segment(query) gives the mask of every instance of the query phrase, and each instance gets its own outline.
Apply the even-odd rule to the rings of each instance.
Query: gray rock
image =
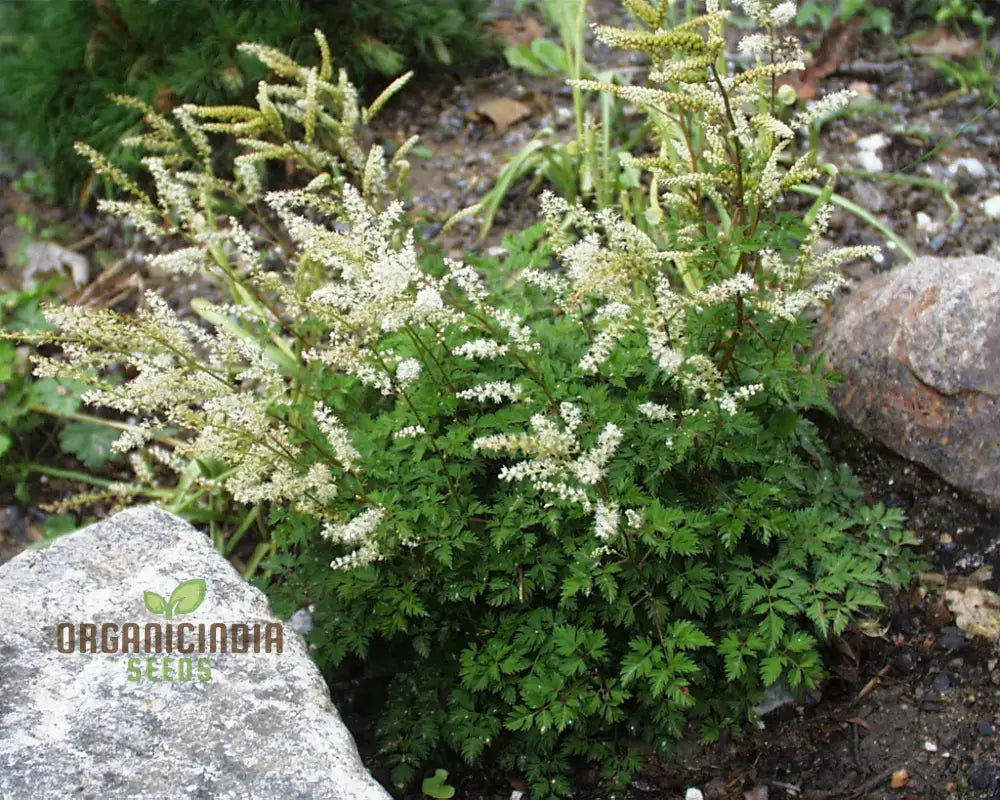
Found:
[[[307,636],[314,629],[314,625],[311,612],[308,608],[298,609],[287,621],[288,626],[303,636]]]
[[[760,700],[754,707],[754,711],[757,717],[763,717],[779,709],[796,704],[796,697],[787,681],[783,678],[766,687]]]
[[[856,201],[864,207],[874,212],[883,212],[889,205],[889,200],[885,193],[872,182],[861,180],[857,180],[852,188],[851,193]]]
[[[26,551],[0,568],[0,798],[262,798],[310,798],[328,800],[388,800],[388,795],[367,772],[298,633],[282,629],[280,654],[276,639],[279,623],[261,592],[245,583],[204,536],[179,518],[147,506],[133,509],[60,539],[44,550]],[[249,653],[235,652],[230,638],[227,653],[209,651],[214,622],[232,636],[233,624],[261,625],[260,652],[254,653],[254,638],[235,640],[249,645]],[[169,654],[147,657],[145,636],[158,626],[166,640],[184,630]],[[94,653],[87,644],[85,623],[97,625]],[[59,652],[70,643],[68,623],[74,624],[73,652]],[[126,641],[131,630],[137,632],[137,654]],[[201,623],[206,633],[204,653],[198,638]],[[174,680],[149,680],[168,673]]]
[[[831,399],[843,417],[853,425],[904,456],[927,466],[953,485],[967,491],[994,508],[1000,508],[1000,326],[1000,263],[983,256],[954,258],[923,257],[862,283],[853,293],[839,299],[821,322],[815,341],[815,351],[826,351],[833,366],[846,377],[845,383],[831,391]]]

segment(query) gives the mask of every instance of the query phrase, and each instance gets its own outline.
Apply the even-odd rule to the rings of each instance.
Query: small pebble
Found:
[[[573,109],[566,106],[557,106],[555,109],[555,115],[557,124],[561,127],[565,127],[574,121],[575,115]]]
[[[882,133],[877,133],[859,139],[856,144],[858,150],[874,152],[887,146],[890,142],[889,138]]]
[[[949,177],[954,177],[963,169],[973,178],[980,179],[985,178],[987,174],[985,166],[978,160],[974,158],[965,157],[960,158],[948,165],[946,172]]]
[[[981,183],[981,179],[971,175],[969,171],[963,167],[957,173],[954,177],[954,185],[955,183],[954,193],[960,195],[965,195],[972,194],[977,191]]]
[[[933,678],[932,687],[936,692],[948,692],[952,687],[951,682],[947,675],[943,673],[940,673]]]
[[[969,781],[972,787],[976,789],[989,789],[995,780],[1000,779],[1000,772],[987,764],[978,763],[973,765],[969,775]]]
[[[314,623],[310,611],[304,608],[296,611],[288,621],[288,625],[295,631],[304,636],[308,635],[314,628]]]
[[[925,751],[932,753],[937,752],[938,748],[937,744],[932,741],[928,740],[924,742],[923,747]]]
[[[987,720],[979,720],[976,725],[976,730],[979,735],[988,738],[994,736],[994,728]]]
[[[931,232],[937,229],[937,223],[926,213],[921,211],[916,214],[916,225],[921,231]]]
[[[874,152],[870,150],[860,150],[857,154],[858,161],[863,170],[873,173],[877,173],[884,170],[884,165],[880,157]]]
[[[685,800],[704,800],[703,794],[701,790],[696,788],[688,788],[685,795]]]
[[[940,648],[946,650],[959,650],[965,647],[966,641],[965,634],[960,628],[953,626],[947,626],[940,629],[937,643]]]
[[[994,195],[984,201],[983,206],[983,211],[989,218],[1000,219],[1000,195]]]

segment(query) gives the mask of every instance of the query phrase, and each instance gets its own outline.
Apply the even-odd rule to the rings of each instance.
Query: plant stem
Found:
[[[910,260],[915,259],[918,255],[908,244],[885,223],[878,219],[867,210],[837,193],[832,193],[829,201],[862,219],[881,233],[890,241]],[[822,195],[822,190],[812,186],[799,184],[792,187],[792,191],[796,191],[816,197]]]

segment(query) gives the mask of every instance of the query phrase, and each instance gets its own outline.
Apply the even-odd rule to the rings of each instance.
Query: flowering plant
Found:
[[[742,6],[766,31],[743,40],[760,62],[737,76],[720,71],[726,14],[713,0],[706,15],[663,31],[666,6],[628,0],[649,30],[598,29],[602,39],[652,54],[651,87],[602,86],[644,106],[661,132],[659,154],[634,160],[650,172],[650,206],[665,206],[656,241],[609,209],[595,213],[549,194],[541,198],[545,223],[508,240],[505,264],[421,258],[377,146],[364,157],[351,137],[352,97],[346,78],[334,85],[329,64],[308,69],[262,47],[254,50],[288,83],[260,85],[257,109],[183,107],[175,114],[192,148],[150,115],[161,154],[146,159],[157,188],[155,200],[93,153],[94,161],[138,197],[131,205],[105,204],[149,227],[184,234],[188,244],[156,257],[165,268],[213,273],[230,292],[229,302],[197,305],[206,326],[184,318],[153,294],[136,317],[70,308],[49,309],[63,356],[38,359],[37,374],[67,376],[92,384],[88,400],[143,420],[118,442],[154,480],[154,467],[215,461],[227,467],[213,482],[240,502],[267,507],[277,551],[268,562],[278,605],[315,604],[317,657],[332,669],[357,664],[390,687],[379,725],[382,752],[399,784],[449,748],[470,762],[496,756],[533,783],[533,796],[566,795],[573,761],[594,761],[609,784],[622,785],[641,763],[638,742],[665,754],[692,723],[705,743],[745,720],[761,688],[783,678],[796,690],[814,686],[822,675],[819,644],[880,603],[878,589],[907,579],[898,513],[857,507],[858,487],[829,458],[807,410],[828,407],[826,370],[802,356],[810,334],[802,309],[830,297],[841,261],[874,254],[870,247],[819,250],[827,218],[822,199],[802,223],[779,211],[784,190],[821,173],[811,152],[787,164],[796,128],[836,100],[782,122],[774,78],[795,65],[798,50],[775,30],[789,18],[789,3],[743,0]],[[265,192],[255,163],[266,158],[293,159],[308,171],[305,187]],[[241,136],[235,182],[214,176],[208,135],[217,130]],[[256,229],[216,213],[227,195],[260,209]],[[191,432],[173,452],[137,449],[164,425]],[[278,237],[288,258],[283,270],[269,269],[263,255]]]

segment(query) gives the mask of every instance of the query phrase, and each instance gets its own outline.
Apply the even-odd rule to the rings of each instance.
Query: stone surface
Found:
[[[146,668],[146,653],[102,652],[98,635],[96,652],[58,652],[56,627],[63,622],[127,624],[159,623],[166,632],[166,616],[153,614],[144,603],[144,592],[156,592],[170,605],[174,588],[193,578],[205,579],[206,590],[199,606],[196,597],[171,608],[173,625],[207,623],[278,623],[261,592],[245,583],[203,535],[175,516],[150,507],[133,509],[60,539],[44,550],[26,551],[0,568],[0,798],[56,797],[161,799],[166,798],[311,798],[328,800],[387,800],[389,796],[363,767],[354,743],[331,702],[326,686],[301,637],[285,626],[281,652],[215,653],[194,653],[190,659],[208,658],[212,678],[200,682],[196,665],[191,681],[156,681],[127,679],[129,659]],[[185,647],[196,643],[196,633],[188,632]],[[172,664],[175,678],[180,665],[176,649]]]
[[[845,376],[845,383],[831,391],[831,399],[845,420],[902,455],[924,465],[994,509],[1000,506],[1000,262],[982,256],[948,258],[923,257],[866,281],[846,297],[839,298],[821,322],[815,342],[815,351],[826,351],[834,367]]]

